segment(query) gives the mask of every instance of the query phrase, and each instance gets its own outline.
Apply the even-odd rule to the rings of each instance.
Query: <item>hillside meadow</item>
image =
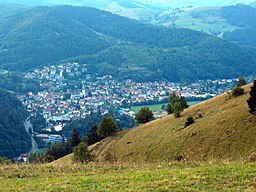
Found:
[[[256,116],[249,113],[249,109],[246,101],[249,97],[250,84],[244,87],[245,91],[243,95],[236,97],[232,97],[230,93],[225,93],[216,97],[188,108],[182,113],[180,118],[176,118],[172,115],[167,116],[137,127],[126,132],[120,133],[97,144],[92,148],[92,152],[96,154],[97,159],[101,161],[118,162],[133,162],[137,163],[142,162],[153,162],[174,161],[178,159],[183,159],[187,161],[210,161],[215,160],[248,161],[251,155],[255,152],[256,146],[255,138],[256,132]],[[191,116],[195,119],[195,123],[185,128],[186,119]]]
[[[175,118],[171,115],[167,116],[130,130],[126,130],[104,140],[89,147],[90,151],[95,155],[95,161],[88,164],[79,164],[72,161],[73,154],[48,164],[26,164],[0,165],[0,191],[116,191],[208,191],[244,191],[248,192],[256,191],[256,168],[255,137],[256,117],[249,113],[246,101],[249,96],[248,92],[251,85],[244,86],[245,92],[242,96],[232,97],[229,92],[191,107],[183,112],[181,118]],[[184,127],[185,119],[190,116],[195,117],[196,122],[188,127]],[[177,158],[182,156],[180,163]]]

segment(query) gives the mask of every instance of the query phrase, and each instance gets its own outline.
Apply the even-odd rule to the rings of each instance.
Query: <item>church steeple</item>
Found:
[[[88,95],[86,95],[86,90],[85,85],[86,81],[84,80],[82,80],[82,95],[84,98]]]

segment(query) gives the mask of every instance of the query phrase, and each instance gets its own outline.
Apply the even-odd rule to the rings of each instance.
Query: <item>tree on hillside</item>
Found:
[[[42,158],[44,159],[46,156],[50,156],[54,157],[55,161],[56,160],[69,154],[73,152],[72,151],[70,147],[67,143],[56,143],[52,145],[51,148],[48,149],[45,154]]]
[[[135,116],[135,121],[136,119],[137,123],[141,123],[143,124],[151,121],[152,119],[153,121],[154,116],[152,111],[148,108],[150,107],[142,107]]]
[[[98,130],[97,126],[93,126],[88,133],[83,139],[83,142],[88,143],[86,144],[91,145],[98,142],[103,139],[103,138],[98,135],[97,132],[97,128]]]
[[[180,96],[174,92],[171,92],[169,96],[169,102],[174,106],[175,103],[180,101]]]
[[[168,103],[166,107],[166,111],[168,115],[172,114],[173,112],[173,105],[169,103]]]
[[[240,77],[238,81],[237,86],[241,86],[239,87],[246,85],[247,83],[244,77]]]
[[[247,101],[248,105],[250,109],[249,112],[252,114],[254,114],[256,110],[256,80],[254,80],[253,85],[252,87],[251,85],[251,89],[249,95],[250,93],[250,97]]]
[[[183,110],[181,102],[176,102],[175,104],[174,102],[173,113],[175,117],[180,117],[180,114]]]
[[[104,138],[109,136],[118,131],[118,128],[116,123],[112,117],[104,117],[101,121],[98,127],[97,132],[98,136],[102,137]]]
[[[174,113],[175,117],[180,117],[180,113],[185,109],[189,107],[189,106],[186,101],[185,97],[183,97],[179,95],[174,92],[171,92],[169,98],[169,102],[166,108],[167,113],[170,114]]]
[[[72,131],[71,135],[68,141],[69,146],[72,148],[76,147],[81,141],[80,136],[79,138],[79,134],[76,129],[75,127]]]

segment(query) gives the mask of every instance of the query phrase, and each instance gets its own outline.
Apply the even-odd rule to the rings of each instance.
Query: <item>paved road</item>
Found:
[[[30,150],[27,152],[28,154],[34,152],[38,150],[38,145],[33,137],[32,136],[31,141],[32,145]],[[29,134],[29,130],[31,129],[33,133],[33,126],[30,122],[29,120],[26,120],[24,124],[26,130]]]

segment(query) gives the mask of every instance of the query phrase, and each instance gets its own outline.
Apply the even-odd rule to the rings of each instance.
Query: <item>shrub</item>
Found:
[[[247,101],[248,107],[249,105],[250,111],[248,111],[252,114],[254,114],[256,110],[256,79],[253,83],[253,87],[252,85],[251,88],[249,95],[250,93],[250,97]]]
[[[249,158],[250,162],[256,162],[256,152],[253,152],[250,156]]]
[[[12,164],[11,163],[11,161],[5,157],[0,157],[0,165]]]
[[[73,160],[76,162],[84,163],[88,163],[92,161],[93,159],[93,158],[89,150],[88,151],[88,147],[86,143],[83,142],[78,145],[78,146],[74,148],[74,153],[73,153],[74,155]]]
[[[247,84],[247,83],[244,77],[240,77],[238,81],[237,86],[243,86]]]
[[[54,161],[55,160],[54,156],[50,155],[48,155],[46,156],[42,159],[43,164],[44,163],[49,163]]]
[[[191,116],[187,118],[185,123],[185,127],[186,127],[194,123],[195,123],[195,121],[193,117]]]
[[[239,86],[237,86],[237,87],[233,89],[231,93],[233,97],[236,97],[244,94],[244,89]]]
[[[135,116],[135,121],[136,119],[137,123],[141,123],[142,124],[150,122],[152,119],[153,121],[154,116],[152,111],[148,108],[150,107],[142,107]]]

